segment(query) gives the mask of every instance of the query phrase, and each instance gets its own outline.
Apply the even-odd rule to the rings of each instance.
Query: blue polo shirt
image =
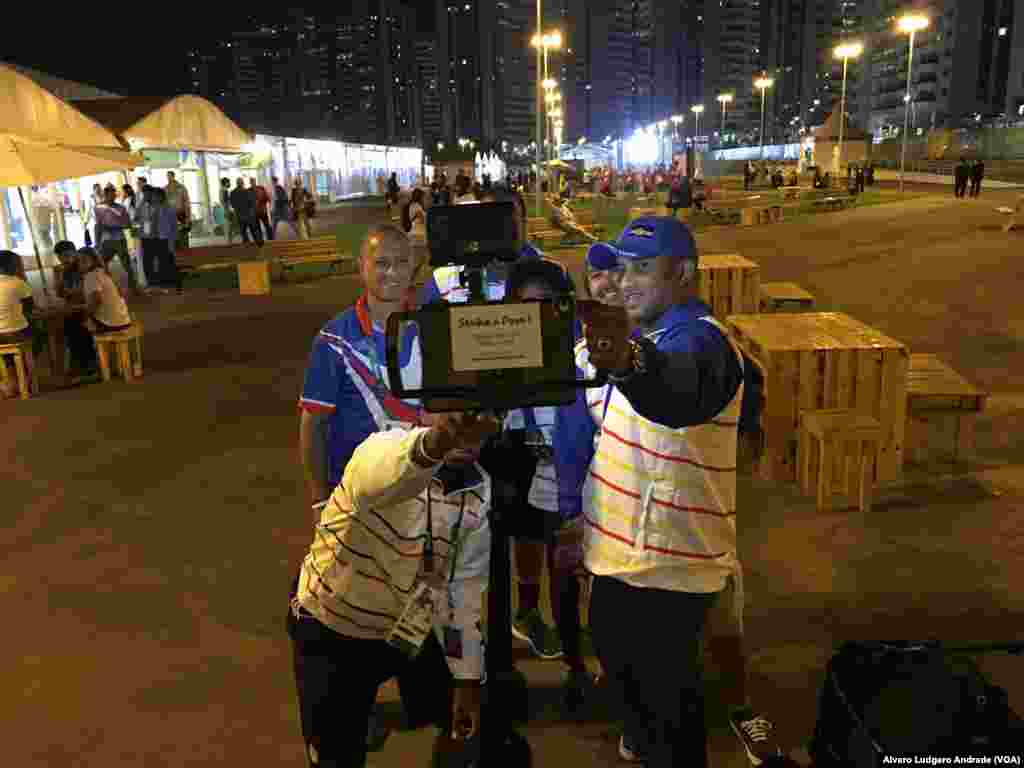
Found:
[[[300,408],[312,412],[329,414],[327,444],[328,479],[332,488],[340,484],[346,464],[356,449],[370,434],[397,426],[419,423],[419,402],[414,400],[403,401],[390,393],[386,368],[385,333],[374,326],[368,335],[369,322],[364,314],[361,322],[359,308],[353,307],[340,314],[324,326],[314,341],[299,403]],[[411,388],[420,386],[421,367],[419,347],[414,328],[410,327],[400,346],[400,360],[404,380]]]

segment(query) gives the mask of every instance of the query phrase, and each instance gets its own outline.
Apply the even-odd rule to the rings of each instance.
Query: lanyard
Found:
[[[461,545],[459,538],[464,517],[466,498],[466,492],[462,491],[459,513],[457,520],[450,533],[449,557],[450,561],[449,583],[453,582],[458,555]],[[429,575],[433,573],[434,561],[433,523],[432,512],[432,495],[429,486],[427,492],[427,507],[426,536],[423,555],[424,565],[424,572]]]

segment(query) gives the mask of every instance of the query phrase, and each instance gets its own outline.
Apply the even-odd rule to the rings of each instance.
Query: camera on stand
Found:
[[[485,289],[487,268],[507,266],[519,258],[516,203],[508,202],[431,207],[426,220],[432,268],[448,267],[459,272],[459,286],[469,294],[467,303],[433,303],[413,312],[391,314],[385,331],[389,385],[395,397],[420,400],[427,411],[489,411],[501,414],[516,408],[571,405],[579,388],[603,386],[607,378],[577,379],[574,355],[576,303],[572,294],[532,301],[489,301]],[[512,659],[510,537],[537,524],[522,519],[526,511],[517,500],[526,498],[521,489],[531,481],[537,458],[526,438],[503,432],[483,451],[491,457],[480,461],[492,476],[491,531],[492,535],[485,658],[487,689],[478,746],[471,763],[478,768],[532,765],[529,743],[514,729],[514,723],[528,720],[525,678],[516,670]],[[423,363],[420,381],[404,381],[398,347],[418,335]]]

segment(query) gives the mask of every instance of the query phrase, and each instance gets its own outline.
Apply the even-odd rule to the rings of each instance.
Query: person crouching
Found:
[[[418,684],[406,687],[406,708],[412,727],[433,721],[442,730],[435,744],[436,756],[465,746],[478,731],[483,660],[481,622],[482,595],[487,583],[490,553],[489,507],[491,495],[490,478],[477,464],[482,444],[500,428],[496,418],[448,413],[433,419],[433,427],[375,433],[362,442],[345,467],[344,477],[324,506],[292,595],[287,627],[291,638],[303,736],[310,766],[365,766],[367,726],[379,686],[398,674]]]

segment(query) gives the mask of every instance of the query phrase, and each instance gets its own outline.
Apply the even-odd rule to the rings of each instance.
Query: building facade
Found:
[[[896,29],[898,16],[910,9],[930,17],[929,28],[916,34],[910,92],[910,135],[920,135],[932,128],[964,128],[983,123],[1020,119],[1024,98],[1024,30],[1024,3],[1020,0],[932,0],[908,5],[891,0],[865,0],[866,66],[870,67],[858,97],[861,121],[877,139],[901,135],[903,129],[909,45],[907,36]]]
[[[378,144],[405,144],[417,142],[421,134],[419,102],[416,78],[415,14],[395,0],[356,0],[346,5],[346,12],[294,8],[261,10],[258,17],[241,18],[237,29],[212,46],[189,52],[188,65],[192,91],[216,103],[235,119],[261,132],[288,135],[309,135]]]

